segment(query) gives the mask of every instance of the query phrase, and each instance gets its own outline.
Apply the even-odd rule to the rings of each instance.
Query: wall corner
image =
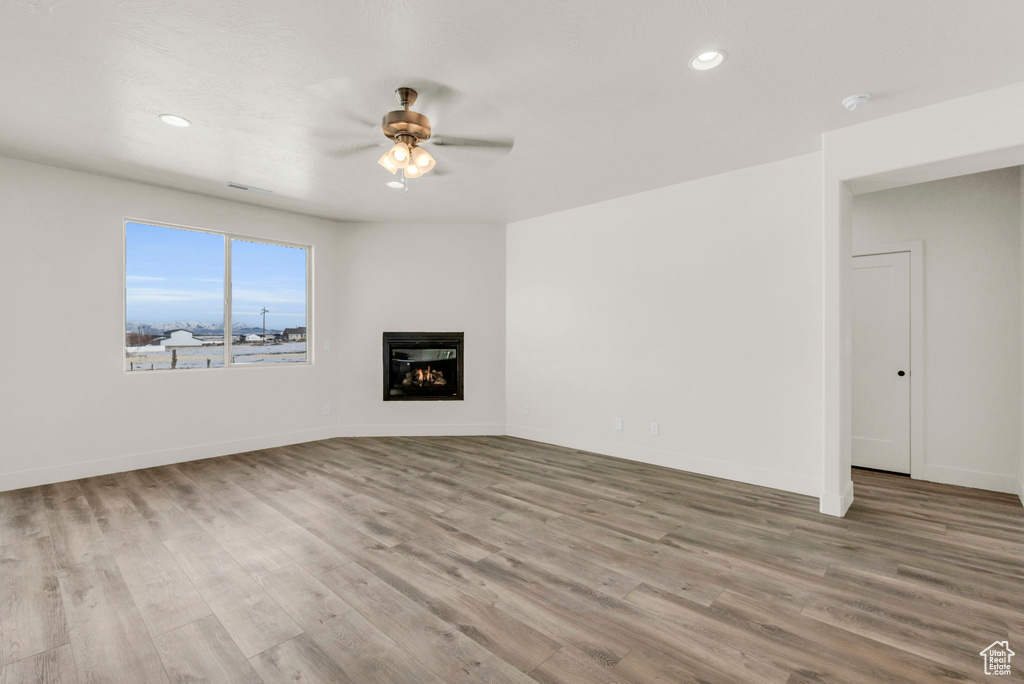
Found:
[[[844,517],[852,504],[854,499],[854,486],[852,480],[847,482],[842,495],[839,495],[823,492],[820,498],[820,504],[819,509],[822,514],[838,517]]]

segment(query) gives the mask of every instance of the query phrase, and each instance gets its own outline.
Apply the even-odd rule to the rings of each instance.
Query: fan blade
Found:
[[[372,121],[363,117],[358,117],[347,113],[343,113],[343,116],[353,122],[367,129],[379,129],[381,125],[380,121]]]
[[[328,152],[329,156],[338,159],[342,159],[359,154],[372,149],[378,149],[379,145],[372,143],[349,148],[344,148]]]
[[[434,120],[438,117],[442,118],[454,107],[458,107],[463,96],[458,90],[438,82],[422,79],[412,79],[403,82],[403,85],[410,87],[417,91],[418,97],[412,108],[423,113]]]
[[[450,146],[471,147],[489,149],[500,151],[509,151],[514,147],[514,142],[510,140],[487,140],[466,138],[462,138],[447,136],[440,136],[429,139],[431,143],[437,146]]]

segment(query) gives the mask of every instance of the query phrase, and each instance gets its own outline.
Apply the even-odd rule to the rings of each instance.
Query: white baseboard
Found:
[[[1020,478],[1014,476],[929,464],[926,468],[925,476],[920,478],[928,481],[1007,493],[1022,495]]]
[[[208,458],[337,437],[337,426],[321,428],[257,437],[130,455],[69,463],[41,468],[0,474],[0,491],[11,490],[77,479]]]
[[[493,436],[506,434],[504,424],[411,424],[407,425],[345,425],[336,427],[336,437],[372,437],[395,436],[477,436],[482,435]]]
[[[819,479],[800,474],[783,472],[741,464],[694,456],[669,451],[629,445],[571,434],[510,424],[506,428],[508,435],[660,466],[806,495],[819,498],[821,486]]]
[[[844,517],[854,501],[854,486],[852,480],[847,481],[843,495],[839,495],[824,493],[820,494],[820,500],[819,509],[821,513],[838,517]]]

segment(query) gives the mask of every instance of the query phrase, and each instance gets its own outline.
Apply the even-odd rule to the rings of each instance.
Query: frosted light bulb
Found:
[[[390,160],[389,153],[385,153],[378,161],[377,163],[387,170],[392,174],[396,173],[399,167],[397,166]]]
[[[422,173],[427,173],[434,167],[435,161],[431,155],[425,150],[419,147],[415,147],[412,151],[412,160],[421,172]]]
[[[403,142],[398,142],[388,152],[389,161],[398,168],[404,168],[408,165],[410,152],[409,147]]]

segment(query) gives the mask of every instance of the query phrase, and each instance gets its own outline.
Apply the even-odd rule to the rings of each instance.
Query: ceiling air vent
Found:
[[[262,194],[273,194],[273,191],[231,182],[227,183],[227,187],[244,191],[252,192]]]

